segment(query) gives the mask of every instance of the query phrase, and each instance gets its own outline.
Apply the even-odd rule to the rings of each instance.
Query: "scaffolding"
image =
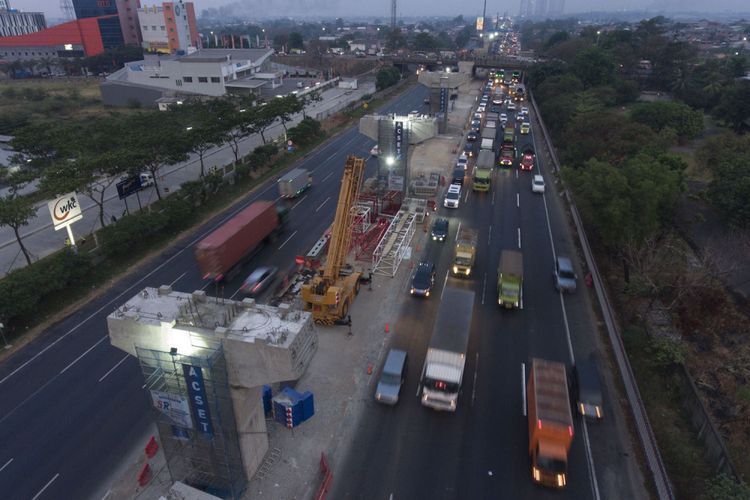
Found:
[[[380,275],[394,277],[400,264],[409,248],[409,244],[415,232],[416,226],[416,214],[405,210],[400,210],[395,216],[391,222],[385,234],[378,244],[373,254],[373,273]]]
[[[212,342],[209,346],[203,336],[191,335],[191,343],[195,347],[189,355],[179,353],[176,348],[168,352],[135,347],[145,382],[145,388],[150,391],[155,419],[171,478],[224,498],[239,499],[246,486],[246,477],[244,472],[229,383],[226,362],[221,344]],[[192,368],[200,373],[205,393],[205,403],[210,427],[207,431],[197,420],[185,371]]]

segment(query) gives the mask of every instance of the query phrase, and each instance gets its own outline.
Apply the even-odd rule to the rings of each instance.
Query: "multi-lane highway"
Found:
[[[166,284],[187,292],[208,286],[200,279],[192,248],[194,243],[236,212],[258,199],[277,200],[275,181],[271,179],[231,210],[213,219],[190,235],[178,241],[162,254],[137,268],[83,307],[47,330],[0,366],[0,497],[9,500],[87,498],[106,490],[110,476],[123,458],[135,447],[142,446],[151,419],[148,400],[136,360],[111,347],[107,339],[106,316],[141,288]],[[313,172],[314,186],[300,198],[289,202],[290,218],[285,234],[261,251],[248,267],[271,263],[283,267],[292,262],[295,255],[305,253],[331,223],[337,202],[341,175],[346,156],[352,154],[367,157],[373,142],[352,127],[313,152],[299,166]],[[395,99],[380,111],[387,113],[422,109],[428,89],[418,86]],[[233,296],[242,280],[242,275],[219,292],[227,297]],[[368,176],[374,173],[377,164],[371,160],[367,162]]]
[[[396,408],[370,402],[357,424],[358,431],[335,474],[334,498],[402,499],[411,498],[451,499],[456,498],[641,498],[645,495],[634,463],[625,463],[627,431],[612,400],[613,394],[605,394],[604,421],[588,425],[575,415],[575,436],[570,455],[568,485],[561,493],[533,485],[528,456],[527,420],[524,415],[523,370],[527,373],[531,356],[563,362],[569,367],[577,359],[598,351],[596,324],[581,281],[578,294],[561,296],[553,286],[552,274],[555,255],[575,256],[574,244],[548,167],[539,154],[534,172],[523,172],[516,167],[494,169],[491,193],[471,192],[469,178],[462,192],[460,209],[439,208],[438,215],[450,220],[450,236],[446,242],[427,242],[421,254],[412,257],[432,260],[438,267],[437,290],[428,299],[408,298],[407,281],[399,292],[405,299],[397,320],[391,323],[394,335],[390,346],[406,350],[409,356],[408,375]],[[418,395],[421,370],[444,286],[456,286],[477,292],[466,367],[457,413],[443,413],[421,406]],[[496,303],[496,270],[502,249],[519,249],[523,252],[525,275],[523,310],[504,311]],[[457,279],[447,275],[458,225],[479,229],[478,261],[470,279]],[[542,173],[548,185],[545,195],[531,193],[531,176]],[[519,136],[518,151],[535,142],[534,134]]]

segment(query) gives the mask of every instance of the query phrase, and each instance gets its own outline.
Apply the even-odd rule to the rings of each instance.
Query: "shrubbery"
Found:
[[[34,314],[42,304],[56,294],[63,293],[69,287],[91,272],[93,264],[89,255],[84,253],[76,253],[69,249],[65,249],[30,266],[12,271],[0,281],[0,317],[8,324],[17,318]]]

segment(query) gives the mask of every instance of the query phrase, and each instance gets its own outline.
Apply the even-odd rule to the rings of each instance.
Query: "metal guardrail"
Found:
[[[599,272],[584,229],[579,213],[569,193],[565,190],[565,195],[569,205],[586,263],[593,279],[593,284],[607,329],[609,339],[612,347],[636,426],[647,461],[659,498],[671,500],[675,498],[667,473],[660,455],[659,449],[634,377],[621,337],[619,327],[615,319],[615,315]],[[543,122],[534,98],[529,91],[529,96],[546,143],[555,170],[559,172],[560,166],[549,134]]]

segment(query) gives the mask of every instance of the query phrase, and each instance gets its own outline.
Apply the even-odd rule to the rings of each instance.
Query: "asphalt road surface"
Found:
[[[604,421],[586,425],[574,414],[575,435],[569,459],[568,487],[559,492],[533,485],[528,457],[528,436],[522,371],[528,380],[530,358],[537,357],[563,362],[570,368],[574,358],[584,357],[595,350],[595,322],[583,293],[561,296],[554,288],[552,278],[554,255],[575,256],[572,240],[546,165],[541,166],[548,186],[546,195],[531,193],[531,177],[539,172],[540,157],[534,172],[523,172],[516,168],[495,168],[491,193],[472,192],[467,174],[458,210],[439,207],[437,216],[450,219],[450,237],[444,242],[429,242],[416,258],[432,260],[438,266],[437,288],[428,299],[408,297],[408,282],[400,292],[405,298],[398,318],[390,322],[393,335],[391,347],[407,350],[409,357],[408,375],[396,408],[370,402],[357,424],[358,430],[347,455],[334,470],[335,480],[331,498],[384,499],[428,498],[432,499],[607,498],[641,498],[642,492],[633,490],[632,477],[621,467],[618,440],[627,439],[613,420],[612,402],[605,393]],[[439,412],[419,404],[419,381],[427,348],[445,284],[475,290],[476,298],[465,372],[456,413]],[[499,256],[502,249],[520,249],[523,253],[525,274],[523,309],[506,311],[497,306],[496,282]],[[448,273],[458,225],[479,229],[477,263],[469,279],[452,278]],[[534,141],[533,135],[519,135],[518,151]],[[604,477],[609,484],[603,489],[601,483]]]
[[[234,296],[243,279],[255,265],[272,264],[284,269],[297,255],[306,253],[331,223],[337,202],[341,176],[346,157],[351,154],[367,157],[374,142],[352,127],[314,152],[299,165],[313,172],[314,186],[298,199],[286,202],[291,210],[289,225],[277,241],[263,249],[251,262],[244,273],[217,292],[202,281],[193,257],[192,246],[215,227],[253,201],[260,199],[274,200],[278,198],[274,178],[233,209],[205,224],[192,235],[181,240],[149,264],[134,270],[126,278],[67,318],[53,326],[0,366],[0,497],[5,500],[74,499],[89,498],[106,488],[107,480],[119,463],[142,439],[151,421],[149,403],[137,361],[109,345],[105,317],[143,287],[167,284],[186,292],[206,288],[209,294],[220,293],[227,297]],[[381,112],[407,112],[414,109],[424,109],[423,100],[427,95],[426,87],[418,86],[391,101]],[[367,176],[375,173],[376,161],[367,160]]]

